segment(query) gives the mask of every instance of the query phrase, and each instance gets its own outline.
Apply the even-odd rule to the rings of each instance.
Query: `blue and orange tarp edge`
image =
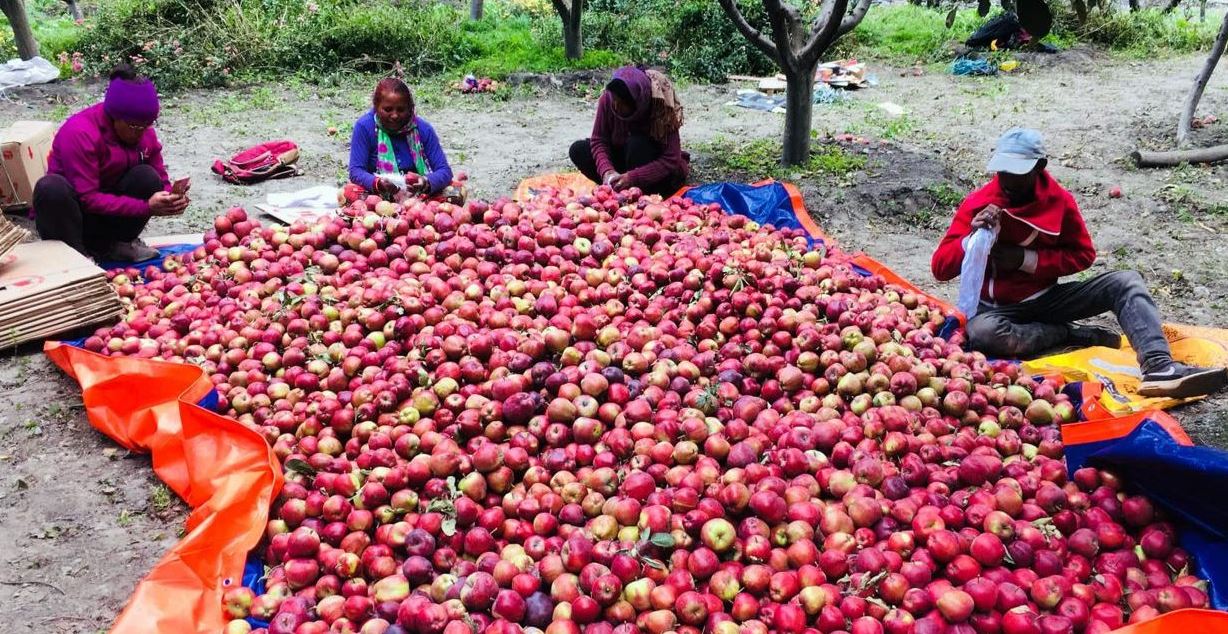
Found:
[[[129,450],[150,452],[155,473],[193,509],[186,523],[187,534],[166,553],[135,588],[129,602],[110,629],[113,634],[217,633],[225,626],[220,600],[226,587],[241,582],[248,554],[261,540],[271,503],[282,485],[282,471],[266,440],[254,431],[197,403],[215,394],[207,375],[195,366],[143,359],[107,357],[59,342],[48,342],[44,349],[49,358],[80,383],[88,418],[93,426]]]

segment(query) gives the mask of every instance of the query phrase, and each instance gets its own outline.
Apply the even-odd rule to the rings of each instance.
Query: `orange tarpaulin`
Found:
[[[45,354],[81,385],[84,403],[91,425],[131,451],[149,451],[155,473],[193,509],[186,523],[186,534],[151,570],[137,586],[127,606],[110,629],[111,634],[218,634],[226,623],[220,604],[224,588],[239,583],[248,552],[257,545],[266,526],[269,507],[282,483],[282,471],[268,444],[256,431],[195,404],[212,391],[212,383],[199,367],[137,358],[107,357],[55,341],[45,344]]]
[[[1221,634],[1228,633],[1228,613],[1203,609],[1183,609],[1162,615],[1155,619],[1141,623],[1130,625],[1114,630],[1114,634]]]

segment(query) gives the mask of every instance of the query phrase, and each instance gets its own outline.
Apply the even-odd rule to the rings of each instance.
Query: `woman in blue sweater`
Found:
[[[355,123],[352,136],[349,169],[350,181],[367,192],[373,192],[390,199],[400,190],[399,178],[404,178],[405,191],[428,198],[452,199],[459,198],[459,191],[452,187],[453,174],[434,128],[426,121],[416,115],[412,92],[402,80],[389,76],[378,83],[373,95],[373,108]]]

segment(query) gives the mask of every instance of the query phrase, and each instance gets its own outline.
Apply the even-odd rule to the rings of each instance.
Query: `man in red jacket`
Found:
[[[1058,279],[1090,268],[1097,254],[1074,198],[1046,172],[1047,160],[1041,136],[1036,130],[1014,128],[1003,134],[987,167],[996,177],[962,202],[950,227],[931,259],[932,272],[940,282],[960,276],[967,240],[976,229],[999,230],[986,271],[978,312],[965,326],[970,347],[992,355],[1011,358],[1028,357],[1059,346],[1120,348],[1120,335],[1106,328],[1073,323],[1112,311],[1135,351],[1142,371],[1141,395],[1180,398],[1204,395],[1223,387],[1228,378],[1223,368],[1198,368],[1175,362],[1162,330],[1159,312],[1141,276],[1136,271],[1119,271],[1101,274],[1085,281],[1060,283]]]

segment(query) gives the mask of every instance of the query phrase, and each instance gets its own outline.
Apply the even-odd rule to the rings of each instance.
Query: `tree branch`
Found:
[[[735,0],[718,0],[721,7],[730,18],[741,33],[758,49],[771,58],[778,59],[776,45],[759,31],[749,24],[737,6]]]
[[[1199,102],[1217,64],[1228,46],[1228,15],[1226,15],[1210,52],[1187,97],[1178,125],[1176,140],[1179,148],[1185,145],[1191,125],[1191,121],[1195,113]]]
[[[823,10],[816,20],[815,27],[810,38],[805,45],[799,55],[800,61],[804,67],[811,68],[817,63],[819,56],[825,53],[837,36],[847,9],[848,0],[833,0],[824,4]]]
[[[799,27],[800,13],[791,5],[785,4],[780,0],[762,0],[773,30],[773,39],[777,42],[778,58],[783,70],[787,72],[797,72],[799,65],[798,50],[794,47],[801,42],[795,42],[793,37],[795,30]]]
[[[872,3],[872,0],[857,0],[857,4],[853,8],[852,12],[844,17],[837,32],[836,38],[844,35],[856,27],[865,17]]]

